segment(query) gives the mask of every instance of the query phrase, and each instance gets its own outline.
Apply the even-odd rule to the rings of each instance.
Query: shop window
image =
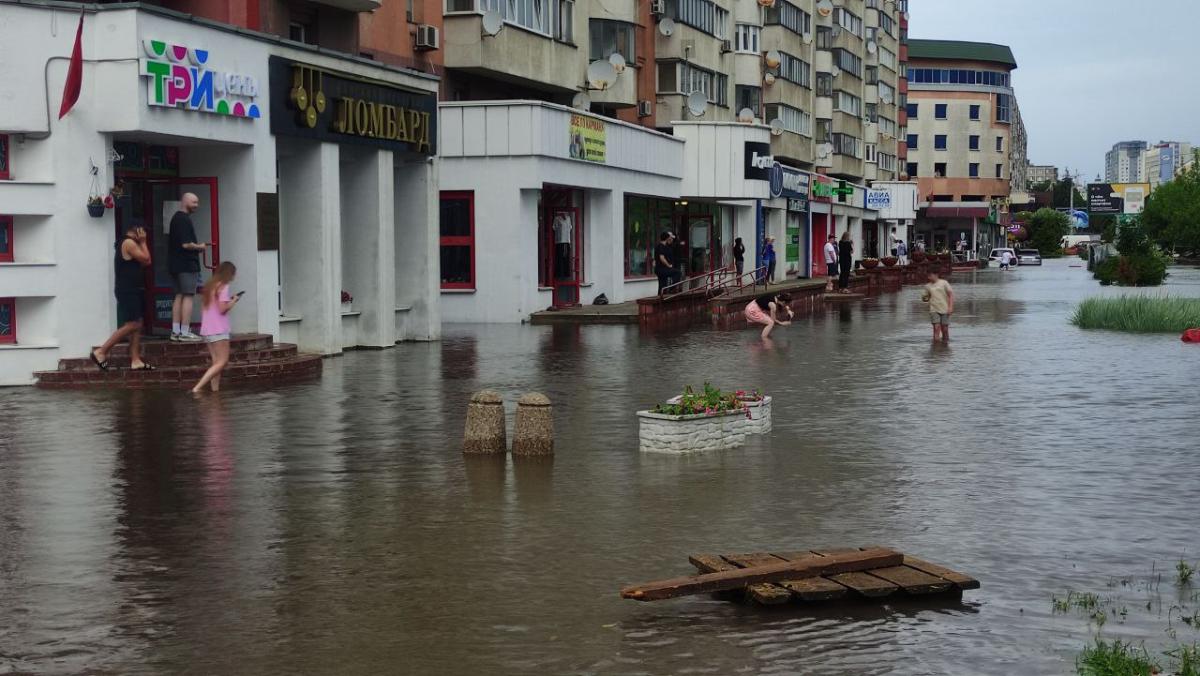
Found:
[[[14,262],[13,227],[13,216],[0,215],[0,262]]]
[[[16,306],[14,298],[9,297],[7,298],[0,298],[0,344],[11,344],[16,343]]]
[[[10,178],[10,148],[8,135],[0,134],[0,180],[6,180]]]
[[[591,19],[589,23],[589,39],[590,59],[594,61],[599,60],[607,60],[612,54],[617,53],[621,54],[627,64],[633,64],[635,60],[635,28],[634,24],[619,21],[599,19]]]
[[[473,192],[442,192],[440,198],[440,255],[441,289],[475,289],[475,259],[474,254],[475,238]]]

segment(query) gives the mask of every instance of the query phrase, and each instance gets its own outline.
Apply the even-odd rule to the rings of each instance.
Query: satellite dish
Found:
[[[871,54],[875,54],[878,50],[878,46],[876,42],[872,41],[868,41],[866,44],[866,49],[867,53]]]
[[[773,85],[776,81],[776,77],[773,73],[767,72],[764,76],[764,84],[768,86]]]
[[[764,8],[769,8],[775,6],[775,0],[758,0],[759,5]]]
[[[813,41],[813,33],[804,33],[802,36],[803,44],[811,44]]]
[[[617,76],[617,72],[613,64],[605,60],[591,62],[587,69],[587,80],[589,88],[593,89],[604,90],[611,86]]]
[[[675,32],[675,21],[668,17],[667,17],[660,20],[658,24],[658,30],[661,35],[665,37],[669,37]]]
[[[571,105],[574,108],[582,110],[590,110],[591,102],[590,98],[586,92],[579,92],[573,97]]]
[[[777,118],[770,122],[769,126],[770,126],[772,135],[779,136],[783,133],[785,128],[784,123],[781,119]]]
[[[503,21],[501,16],[497,11],[489,10],[483,14],[482,21],[482,29],[485,36],[494,36],[498,34],[503,27]]]
[[[772,69],[780,67],[781,62],[781,55],[779,51],[775,50],[768,50],[764,56],[765,62],[767,67]]]
[[[887,104],[891,104],[893,100],[893,95],[888,91],[884,91],[880,96],[883,103]]]
[[[747,107],[739,110],[737,117],[737,122],[748,124],[754,122],[755,116],[754,111]]]
[[[830,72],[831,76],[831,77],[836,78],[840,76],[841,72],[839,68],[835,67],[833,67]]]
[[[822,17],[827,17],[831,15],[833,10],[833,3],[829,0],[820,0],[816,6],[817,13]]]
[[[615,51],[609,58],[608,60],[618,75],[624,72],[626,68],[626,62],[622,54]]]
[[[706,112],[708,105],[707,96],[701,91],[694,91],[687,96],[686,102],[686,106],[690,114],[695,117],[702,117]]]

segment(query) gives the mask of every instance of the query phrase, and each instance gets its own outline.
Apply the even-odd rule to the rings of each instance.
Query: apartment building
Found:
[[[1058,169],[1055,165],[1041,165],[1027,164],[1025,173],[1026,183],[1026,189],[1032,189],[1033,186],[1045,183],[1057,183],[1059,174]]]
[[[1135,183],[1144,182],[1145,176],[1142,171],[1143,161],[1143,153],[1149,145],[1144,141],[1123,141],[1114,144],[1105,156],[1105,181],[1111,183]]]
[[[917,179],[922,203],[915,236],[929,247],[984,252],[1003,240],[1002,225],[1012,193],[1026,190],[1027,138],[1010,77],[1018,65],[1009,47],[990,43],[932,40],[909,40],[907,122],[907,175]]]
[[[1156,144],[1151,145],[1141,152],[1139,167],[1141,181],[1149,184],[1152,190],[1173,178],[1183,165],[1192,159],[1192,145],[1186,142],[1162,141]]]

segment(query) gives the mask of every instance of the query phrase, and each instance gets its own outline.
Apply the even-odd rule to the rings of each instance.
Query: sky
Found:
[[[1098,173],[1103,179],[1105,153],[1119,140],[1142,140],[1155,143],[1161,140],[1200,142],[1200,0],[910,0],[909,38],[992,42],[1011,46],[1018,66],[1011,79],[1028,135],[1029,160],[1035,164],[1050,164],[1082,174],[1081,180],[1092,181]]]

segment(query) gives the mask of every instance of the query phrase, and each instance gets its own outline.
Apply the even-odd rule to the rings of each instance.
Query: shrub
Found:
[[[1124,296],[1117,298],[1090,298],[1080,303],[1071,319],[1071,323],[1083,329],[1103,329],[1142,333],[1180,333],[1189,328],[1200,327],[1200,298],[1147,297],[1143,296]]]
[[[1085,676],[1149,676],[1159,672],[1159,665],[1152,661],[1144,647],[1136,648],[1130,643],[1125,643],[1115,638],[1111,643],[1097,638],[1094,645],[1086,647],[1077,659],[1076,665],[1078,673]]]
[[[1166,277],[1169,259],[1166,255],[1156,250],[1152,249],[1128,255],[1112,256],[1095,266],[1093,276],[1103,285],[1116,284],[1122,286],[1157,286],[1162,284]]]
[[[1043,258],[1056,258],[1062,256],[1061,241],[1071,232],[1070,218],[1065,214],[1049,208],[1043,208],[1034,213],[1026,224],[1029,235],[1027,245],[1040,251]]]

